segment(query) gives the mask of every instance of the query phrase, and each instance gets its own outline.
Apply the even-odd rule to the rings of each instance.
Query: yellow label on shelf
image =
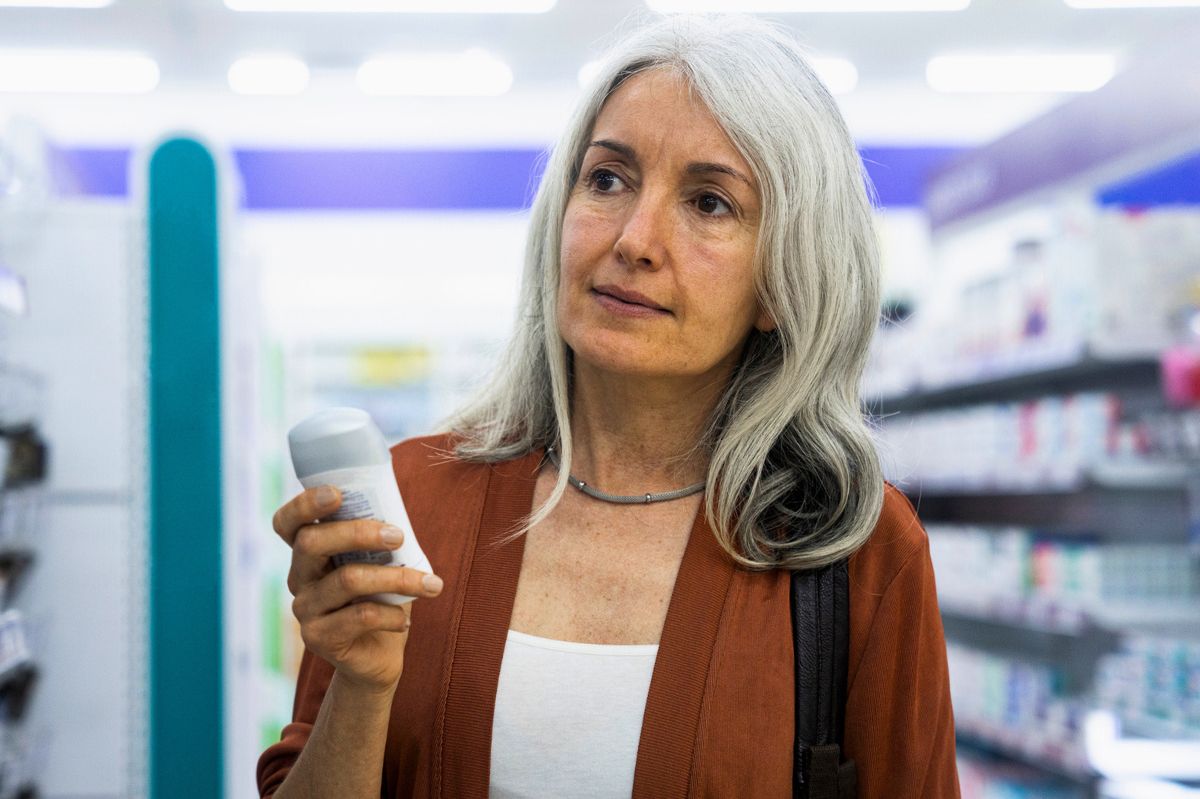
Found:
[[[428,375],[431,359],[431,352],[426,347],[363,349],[356,353],[354,360],[354,372],[359,382],[369,385],[385,385],[423,380]]]

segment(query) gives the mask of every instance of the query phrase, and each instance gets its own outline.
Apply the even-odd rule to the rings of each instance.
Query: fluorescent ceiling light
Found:
[[[813,57],[809,61],[820,78],[832,94],[845,94],[853,91],[857,84],[858,74],[855,65],[847,59],[834,57]],[[578,84],[586,89],[598,74],[603,65],[602,60],[593,60],[585,63],[580,69],[578,75]]]
[[[91,9],[107,7],[112,4],[113,0],[0,0],[0,7],[56,8],[84,8]]]
[[[578,73],[578,84],[586,89],[598,75],[603,65],[603,61],[599,59],[589,61],[582,65]]]
[[[228,69],[228,83],[235,93],[247,95],[296,95],[301,93],[308,87],[309,71],[307,65],[299,58],[283,55],[262,55],[245,57],[238,60]]]
[[[852,62],[844,58],[828,57],[815,57],[810,59],[810,63],[830,92],[834,94],[845,94],[853,91],[857,84],[858,74],[856,67]]]
[[[1115,72],[1115,58],[1108,55],[1077,55],[960,55],[935,57],[928,62],[926,69],[927,82],[934,89],[945,92],[994,92],[1009,93],[1084,92],[1098,89],[1110,80]]]
[[[1184,7],[1193,7],[1200,6],[1200,0],[1063,0],[1069,7],[1079,9],[1143,8]]]
[[[138,94],[152,92],[159,82],[159,67],[153,59],[142,54],[123,52],[51,51],[31,50],[0,50],[0,92],[60,92]]]
[[[917,12],[960,11],[968,8],[971,0],[747,0],[747,2],[738,4],[736,10],[740,12],[765,13],[881,12]],[[701,13],[730,11],[730,5],[727,0],[645,0],[651,10],[663,13]]]
[[[481,14],[542,13],[550,11],[555,6],[555,0],[225,0],[225,5],[234,11],[253,12],[338,13],[477,13]]]
[[[494,96],[505,94],[512,85],[513,75],[507,64],[480,50],[473,50],[460,54],[387,56],[370,59],[358,69],[357,80],[360,90],[369,95],[384,96]]]

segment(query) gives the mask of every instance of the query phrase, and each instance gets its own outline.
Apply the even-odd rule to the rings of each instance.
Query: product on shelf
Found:
[[[1090,775],[1081,733],[1086,706],[1080,699],[1066,696],[1063,691],[1065,677],[1059,669],[1050,665],[997,656],[949,642],[947,647],[956,729],[960,736],[999,752],[1017,757],[1047,770],[1073,778],[1082,778]]]
[[[961,795],[962,799],[1086,799],[1084,789],[1078,785],[1032,768],[960,747],[957,758]]]
[[[1123,399],[1113,392],[1084,392],[1017,402],[981,404],[888,417],[881,425],[880,444],[888,477],[899,483],[920,482],[925,490],[966,491],[1074,490],[1092,480],[1113,483],[1151,483],[1177,480],[1182,473],[1181,465],[1164,459],[1188,451],[1200,452],[1196,417],[1150,411],[1129,412]]]
[[[1187,617],[1190,608],[1200,622],[1200,562],[1187,544],[1153,543],[1108,543],[1082,538],[1051,537],[1026,528],[931,524],[927,528],[942,608],[1038,627],[1075,631],[1090,623],[1115,626]]]
[[[35,799],[38,795],[36,784],[37,777],[42,773],[47,759],[51,736],[48,731],[41,729],[35,732],[6,724],[0,724],[0,799]]]
[[[44,492],[41,486],[29,486],[17,489],[7,489],[0,491],[0,545],[9,546],[28,540],[35,531],[42,529],[41,522],[44,510],[45,500]]]
[[[1014,224],[1008,231],[983,228],[942,246],[942,275],[949,284],[931,309],[918,304],[913,317],[903,324],[887,326],[876,335],[864,393],[868,396],[892,396],[914,390],[957,385],[1072,363],[1087,354],[1115,357],[1161,353],[1176,340],[1178,320],[1186,311],[1200,280],[1200,211],[1186,206],[1135,210],[1068,204],[1044,209],[1037,219]]]
[[[32,662],[30,650],[27,640],[24,619],[19,610],[9,609],[0,614],[0,686],[11,679],[18,679],[22,670]]]
[[[1154,457],[1200,462],[1200,410],[1192,409],[1180,411],[1166,411],[1144,414],[1139,421],[1139,436],[1145,439],[1147,452]]]
[[[1107,656],[1098,664],[1094,688],[1096,705],[1112,710],[1125,725],[1129,734],[1160,738],[1200,738],[1200,637],[1186,638],[1167,636],[1134,635],[1124,639],[1122,651]]]
[[[0,427],[0,440],[3,440],[3,487],[13,488],[42,482],[46,478],[48,465],[48,450],[33,424],[23,424],[15,427]]]

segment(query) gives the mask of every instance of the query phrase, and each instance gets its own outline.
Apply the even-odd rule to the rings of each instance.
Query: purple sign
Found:
[[[962,219],[1038,189],[1048,187],[1126,158],[1170,145],[1178,146],[1173,156],[1200,149],[1200,46],[1200,29],[1194,29],[1119,74],[1100,90],[1079,96],[992,143],[957,158],[933,177],[925,190],[925,203],[934,228]]]

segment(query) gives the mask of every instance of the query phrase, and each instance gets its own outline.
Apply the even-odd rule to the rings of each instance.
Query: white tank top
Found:
[[[636,756],[647,695],[658,645],[611,645],[561,641],[509,630],[500,671],[494,712],[489,795],[492,799],[525,799],[529,797],[578,797],[582,799],[625,799],[631,796]]]

